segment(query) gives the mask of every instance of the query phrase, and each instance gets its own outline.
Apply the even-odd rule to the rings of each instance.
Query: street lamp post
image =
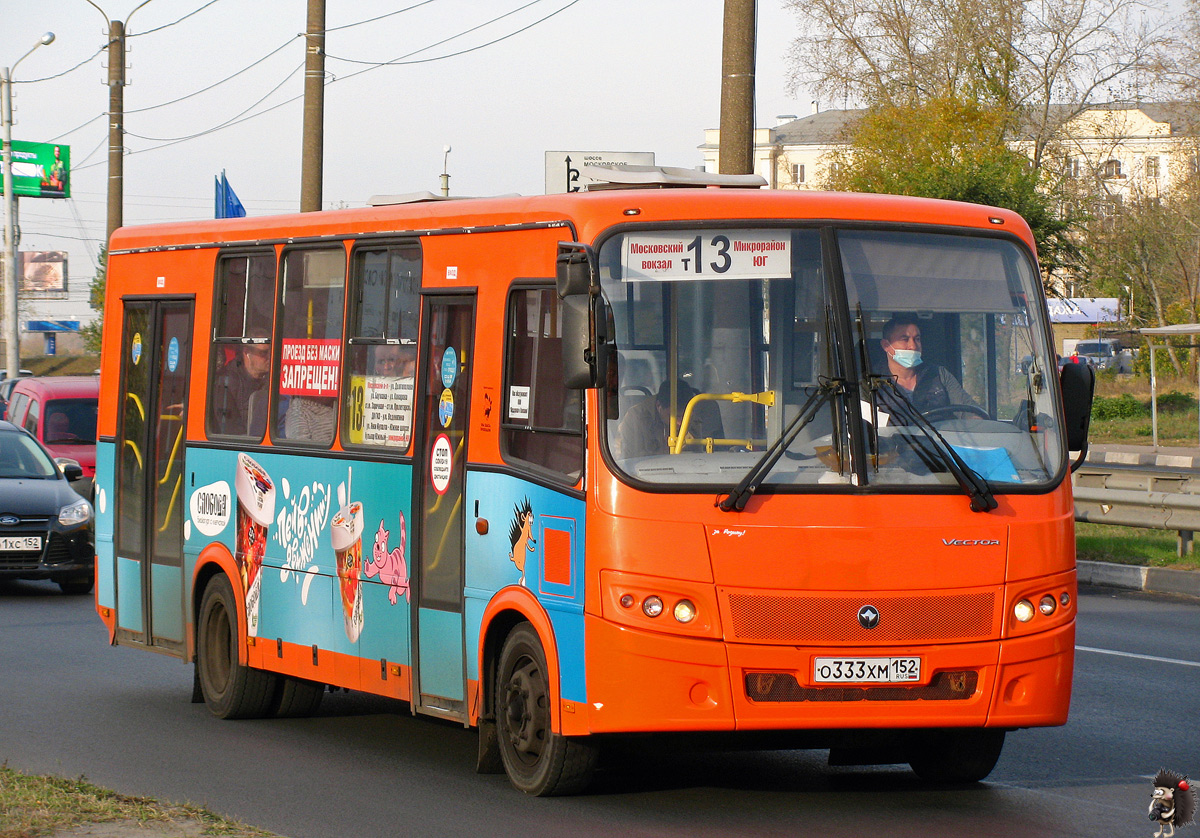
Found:
[[[9,67],[0,68],[0,121],[2,125],[2,157],[4,200],[4,269],[3,284],[5,300],[4,310],[5,364],[7,376],[16,377],[19,371],[18,319],[16,265],[17,243],[15,224],[17,198],[14,192],[12,170],[12,76],[20,62],[39,47],[52,43],[56,36],[51,32],[46,32],[36,44]]]

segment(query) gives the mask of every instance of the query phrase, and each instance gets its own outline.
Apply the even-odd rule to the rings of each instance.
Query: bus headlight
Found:
[[[1049,616],[1053,614],[1057,607],[1057,603],[1054,596],[1048,594],[1042,597],[1039,603],[1039,611],[1045,616]]]
[[[673,611],[674,616],[677,621],[684,624],[689,623],[696,618],[696,606],[690,601],[684,598],[676,604]]]
[[[1026,623],[1033,619],[1035,612],[1034,608],[1031,602],[1026,599],[1021,599],[1014,607],[1014,615],[1019,622]]]
[[[654,595],[650,595],[645,598],[642,605],[643,613],[648,617],[654,618],[658,616],[663,612],[664,606],[662,599],[658,596]]]

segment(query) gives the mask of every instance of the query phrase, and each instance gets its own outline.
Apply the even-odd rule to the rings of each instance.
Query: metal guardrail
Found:
[[[1178,552],[1182,556],[1192,552],[1193,534],[1200,529],[1200,469],[1167,467],[1142,464],[1096,463],[1089,461],[1074,474],[1075,520],[1086,522],[1171,530],[1178,532]]]

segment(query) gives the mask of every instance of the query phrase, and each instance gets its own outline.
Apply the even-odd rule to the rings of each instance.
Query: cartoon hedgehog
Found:
[[[1184,826],[1192,823],[1197,805],[1196,792],[1192,790],[1186,776],[1162,768],[1153,779],[1154,790],[1149,810],[1149,819],[1158,823],[1158,830],[1155,834],[1155,838],[1172,838],[1176,826]]]
[[[536,541],[532,536],[532,527],[534,516],[530,501],[526,496],[521,504],[515,505],[514,510],[514,518],[511,524],[509,533],[512,549],[508,557],[516,566],[521,573],[519,584],[525,585],[525,569],[526,551],[531,552],[535,549]]]

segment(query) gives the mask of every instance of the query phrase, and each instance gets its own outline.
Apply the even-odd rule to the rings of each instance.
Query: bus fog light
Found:
[[[625,593],[619,599],[620,606],[627,609],[634,605],[635,599],[632,594]]]
[[[1053,614],[1056,609],[1057,603],[1055,599],[1052,595],[1044,595],[1039,602],[1039,609],[1042,615],[1049,616]]]
[[[695,619],[696,615],[696,606],[690,601],[685,599],[680,601],[676,604],[673,612],[675,619],[679,622],[684,624],[689,623]]]
[[[1069,605],[1071,600],[1070,592],[1063,592],[1060,597],[1060,604],[1065,607]]]
[[[1032,604],[1029,600],[1023,599],[1014,606],[1014,615],[1018,621],[1025,623],[1030,621],[1033,617],[1035,612]]]
[[[642,609],[645,615],[652,618],[659,616],[664,611],[664,605],[662,599],[658,596],[652,595],[645,598],[642,605]]]

